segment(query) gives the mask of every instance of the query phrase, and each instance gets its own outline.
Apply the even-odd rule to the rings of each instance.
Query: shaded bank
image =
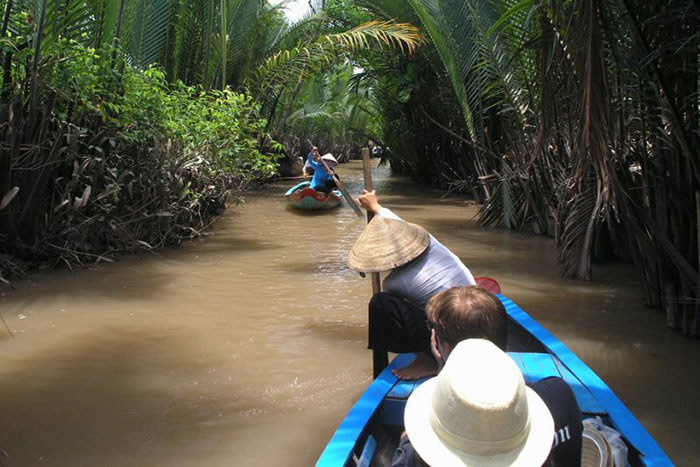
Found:
[[[275,172],[275,155],[260,152],[257,138],[265,124],[258,118],[256,105],[248,95],[227,91],[209,91],[165,82],[164,73],[156,69],[133,70],[115,48],[97,51],[73,42],[58,41],[57,47],[46,52],[47,65],[38,72],[22,68],[13,77],[20,85],[0,97],[0,277],[37,264],[68,265],[110,261],[114,254],[158,249],[179,244],[183,239],[198,236],[223,209],[226,202],[234,201],[250,184]],[[29,86],[40,74],[42,86]]]

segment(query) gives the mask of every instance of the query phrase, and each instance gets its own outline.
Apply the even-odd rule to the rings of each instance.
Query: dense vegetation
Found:
[[[208,91],[165,80],[164,72],[155,68],[137,69],[126,62],[131,58],[112,45],[116,41],[95,40],[104,31],[86,2],[43,2],[38,12],[31,9],[32,4],[6,2],[2,27],[3,61],[2,99],[0,103],[0,192],[3,196],[0,223],[3,253],[14,255],[4,262],[11,267],[19,260],[79,262],[94,258],[107,260],[112,252],[163,247],[197,233],[223,205],[230,191],[237,192],[252,180],[274,173],[276,156],[259,152],[257,138],[266,123],[257,117],[257,106],[249,95],[227,91]]]
[[[469,192],[484,202],[481,223],[554,236],[559,249],[563,276],[590,279],[592,261],[619,258],[634,262],[647,303],[665,309],[669,325],[689,334],[700,334],[700,277],[698,273],[700,192],[700,100],[699,90],[700,3],[674,0],[664,2],[579,0],[359,0],[346,2],[326,0],[326,7],[365,11],[375,18],[391,18],[420,26],[429,42],[411,57],[364,56],[362,86],[371,90],[383,133],[376,139],[391,148],[389,155],[393,168],[423,180],[441,184],[447,189]]]
[[[699,83],[700,5],[697,1],[584,0],[313,0],[314,12],[295,24],[288,24],[279,7],[262,0],[1,0],[0,49],[0,232],[6,268],[18,257],[74,261],[104,257],[111,252],[167,245],[200,231],[228,195],[274,173],[278,156],[291,164],[310,138],[328,150],[349,155],[369,140],[381,144],[394,170],[482,200],[481,223],[553,236],[557,241],[564,276],[590,279],[592,261],[619,257],[634,262],[648,303],[666,310],[669,324],[691,335],[700,333],[697,305],[700,294],[698,217],[700,169]]]
[[[283,146],[270,137],[268,121],[260,117],[261,103],[268,114],[276,108],[262,98],[285,86],[286,66],[302,62],[310,74],[342,53],[375,45],[414,47],[415,31],[409,27],[371,23],[349,32],[287,40],[295,46],[280,52],[288,26],[279,10],[262,1],[245,1],[45,0],[38,1],[4,0],[1,6],[0,187],[0,270],[19,272],[27,265],[48,261],[72,264],[96,260],[109,260],[112,253],[164,247],[198,234],[222,210],[226,200],[236,200],[249,184],[274,175]]]

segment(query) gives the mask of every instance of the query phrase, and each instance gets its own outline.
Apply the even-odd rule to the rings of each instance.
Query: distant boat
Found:
[[[342,195],[338,190],[333,190],[327,195],[322,192],[314,190],[310,187],[310,181],[304,181],[294,186],[287,191],[285,195],[290,205],[296,208],[304,210],[328,210],[339,206],[342,200]]]
[[[510,316],[508,342],[509,354],[521,369],[527,384],[551,376],[561,376],[574,391],[584,419],[599,416],[605,424],[620,432],[628,448],[628,458],[630,465],[663,466],[674,465],[652,437],[605,383],[592,370],[561,342],[509,299],[502,295],[498,295]],[[398,354],[392,362],[369,386],[344,419],[327,445],[316,465],[322,467],[385,465],[389,465],[403,428],[403,415],[405,403],[410,394],[422,381],[400,381],[392,374],[391,370],[405,366],[414,358],[414,354]]]

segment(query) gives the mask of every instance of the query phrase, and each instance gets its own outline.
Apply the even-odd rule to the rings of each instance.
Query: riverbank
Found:
[[[10,287],[12,280],[26,276],[30,272],[45,269],[79,268],[116,260],[132,255],[159,253],[178,246],[184,241],[197,238],[210,231],[211,226],[227,207],[235,207],[241,203],[246,193],[266,184],[284,182],[291,180],[304,181],[304,176],[249,178],[220,172],[213,178],[208,175],[207,163],[201,159],[185,163],[187,171],[179,170],[174,161],[157,167],[152,167],[153,171],[145,176],[144,180],[157,179],[175,181],[175,186],[168,184],[156,190],[158,195],[148,194],[140,187],[141,199],[134,200],[135,204],[148,207],[130,209],[122,205],[120,210],[125,212],[124,217],[117,215],[105,216],[104,193],[85,201],[69,218],[57,221],[59,225],[47,225],[34,246],[19,249],[20,256],[0,251],[0,282]],[[134,191],[133,179],[126,184],[111,186],[109,196],[117,195],[123,190]],[[60,231],[69,237],[71,242],[64,240],[63,245],[58,245],[49,240],[55,231]],[[76,242],[76,237],[85,236],[90,229],[91,238]],[[89,179],[100,178],[97,173],[81,174]],[[163,171],[166,167],[174,172],[165,177]]]
[[[114,255],[162,249],[173,246],[207,228],[224,203],[233,201],[251,184],[274,174],[282,146],[267,138],[267,147],[261,147],[259,135],[266,135],[266,121],[258,116],[258,105],[248,93],[204,88],[166,80],[166,72],[155,67],[132,68],[120,50],[107,46],[98,50],[72,40],[46,49],[40,78],[20,60],[13,85],[4,90],[0,99],[0,267],[0,278],[39,265],[82,265],[111,260]]]

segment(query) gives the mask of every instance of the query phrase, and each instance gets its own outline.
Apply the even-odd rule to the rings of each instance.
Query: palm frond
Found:
[[[602,186],[591,177],[584,188],[577,192],[565,203],[560,204],[560,211],[556,238],[559,249],[559,255],[562,266],[562,276],[574,278],[591,279],[590,262],[595,229],[600,219],[603,202]]]
[[[469,131],[472,140],[477,140],[477,137],[474,125],[474,113],[471,104],[468,91],[465,86],[465,82],[460,72],[460,66],[458,62],[458,55],[454,53],[450,38],[445,32],[446,26],[440,23],[439,6],[433,2],[425,2],[421,0],[409,0],[410,4],[421,21],[423,26],[428,33],[432,43],[435,47],[441,60],[445,70],[452,84],[454,92],[461,107],[465,123]]]
[[[341,52],[355,52],[379,45],[381,47],[394,47],[409,53],[424,41],[417,29],[412,25],[387,22],[378,22],[374,21],[360,26],[344,33],[325,35],[313,42],[277,52],[260,65],[246,82],[246,86],[257,95],[265,95],[268,90],[278,86],[295,82],[302,70],[307,76],[315,72],[323,66],[331,63],[338,58]]]
[[[127,54],[127,58],[134,67],[145,68],[152,64],[162,62],[168,36],[168,26],[173,18],[173,9],[175,0],[132,0],[127,3],[125,10],[125,20],[123,40],[124,49]]]

